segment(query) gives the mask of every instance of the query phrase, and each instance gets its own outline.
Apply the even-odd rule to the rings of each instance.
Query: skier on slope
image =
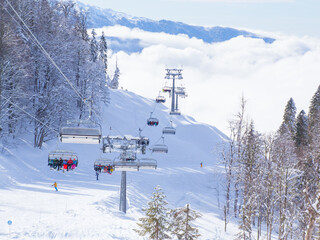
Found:
[[[57,183],[55,181],[54,184],[51,186],[54,186],[55,190],[58,191],[57,187]]]

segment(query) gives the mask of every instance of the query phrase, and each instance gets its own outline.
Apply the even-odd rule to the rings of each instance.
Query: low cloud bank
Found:
[[[113,71],[116,55],[121,72],[120,85],[129,90],[150,98],[155,98],[165,83],[165,68],[182,67],[184,78],[183,82],[187,89],[189,97],[180,101],[182,112],[190,115],[203,122],[211,124],[226,132],[228,127],[228,120],[238,111],[240,99],[243,94],[247,101],[247,109],[250,116],[256,123],[256,128],[261,131],[275,131],[281,123],[284,108],[290,97],[294,99],[298,110],[308,111],[310,100],[319,85],[320,67],[320,39],[279,36],[273,44],[267,44],[261,39],[238,37],[225,42],[209,44],[195,38],[190,38],[185,35],[171,35],[163,33],[151,33],[136,29],[129,29],[124,27],[116,26],[96,30],[100,34],[103,30],[107,36],[116,37],[123,39],[139,39],[144,49],[139,53],[128,54],[122,51],[115,54],[110,51],[110,73]]]

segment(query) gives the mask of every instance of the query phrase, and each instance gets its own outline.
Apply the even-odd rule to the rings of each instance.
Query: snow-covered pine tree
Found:
[[[156,186],[150,202],[148,202],[148,208],[142,209],[145,213],[145,217],[139,219],[140,222],[138,223],[139,229],[133,229],[141,236],[146,236],[150,239],[160,240],[165,239],[170,239],[170,236],[168,235],[169,227],[169,223],[168,219],[169,215],[169,210],[166,206],[168,203],[164,200],[166,196],[165,195],[160,186]]]
[[[120,74],[119,74],[120,72],[118,67],[117,66],[112,80],[111,81],[110,87],[113,89],[118,89],[119,85],[119,78]]]
[[[118,65],[116,60],[116,67],[113,78],[110,83],[110,86],[109,87],[113,89],[118,89],[119,85],[120,69],[119,71]]]
[[[201,214],[195,211],[190,209],[190,205],[188,203],[184,208],[180,208],[172,210],[170,215],[171,215],[172,220],[170,226],[171,235],[175,236],[180,240],[180,239],[187,240],[192,240],[196,239],[200,237],[199,230],[191,225],[196,219],[202,216]]]
[[[92,62],[96,62],[97,59],[99,54],[99,47],[98,43],[96,39],[96,35],[97,35],[94,29],[92,29],[91,36],[90,46],[91,54],[91,60]]]
[[[107,56],[107,52],[108,46],[107,48],[107,43],[106,39],[104,35],[104,33],[103,31],[99,41],[99,49],[100,55],[99,53],[100,58],[102,61],[104,65],[105,76],[106,74],[107,76],[108,61]]]
[[[87,27],[87,14],[86,10],[82,9],[78,10],[75,10],[73,13],[73,17],[75,21],[74,28],[77,33],[81,36],[82,40],[86,41],[84,42],[89,42],[90,39],[88,34]]]
[[[320,116],[320,85],[317,90],[313,96],[311,100],[311,104],[310,104],[308,117],[309,121],[309,129],[312,135],[312,133],[314,133],[319,130],[320,120],[319,122]]]
[[[295,143],[296,147],[305,147],[307,146],[309,142],[308,125],[308,118],[304,110],[302,110],[298,115],[296,122],[297,122],[296,126]]]
[[[105,79],[105,81],[101,81],[99,90],[101,94],[101,100],[106,104],[108,104],[110,101],[108,87],[108,77],[107,70],[108,66],[107,51],[107,42],[103,31],[99,41],[99,49],[100,55],[99,53],[99,58],[102,62],[104,67]]]
[[[284,114],[283,117],[283,124],[284,122],[287,126],[290,132],[292,137],[294,138],[296,131],[296,107],[293,98],[290,98],[285,108]]]

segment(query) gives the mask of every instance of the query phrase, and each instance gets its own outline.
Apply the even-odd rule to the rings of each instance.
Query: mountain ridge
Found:
[[[262,39],[267,43],[273,43],[276,39],[263,36],[243,30],[239,30],[234,28],[217,26],[211,27],[196,26],[169,20],[153,20],[146,18],[135,17],[109,9],[104,9],[97,7],[88,5],[78,2],[79,7],[86,10],[89,16],[88,21],[88,28],[100,28],[102,27],[119,25],[127,27],[131,29],[136,28],[150,32],[162,32],[175,35],[180,34],[185,34],[191,38],[194,37],[200,39],[208,43],[221,42],[229,40],[232,38],[240,36]]]

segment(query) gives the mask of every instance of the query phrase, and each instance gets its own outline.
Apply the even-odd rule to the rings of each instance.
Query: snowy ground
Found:
[[[132,229],[136,228],[138,219],[144,215],[140,208],[145,208],[156,185],[160,185],[166,195],[170,208],[184,207],[188,202],[193,209],[204,215],[196,223],[202,235],[199,239],[233,239],[238,230],[235,223],[229,222],[227,234],[224,230],[223,212],[219,206],[219,201],[223,202],[223,191],[220,184],[223,180],[213,150],[215,144],[221,141],[225,136],[218,130],[211,126],[198,123],[190,117],[182,116],[176,116],[171,119],[178,132],[175,136],[167,136],[164,141],[169,147],[169,153],[165,155],[158,154],[148,155],[158,160],[158,167],[156,171],[147,170],[136,172],[127,172],[127,214],[119,212],[120,172],[114,172],[113,176],[100,174],[100,179],[96,182],[93,167],[94,161],[100,157],[108,157],[110,154],[102,154],[101,146],[93,145],[62,144],[55,141],[45,144],[42,150],[36,150],[31,146],[29,141],[20,142],[15,149],[0,155],[0,239],[142,239]],[[108,134],[111,125],[111,135],[128,134],[137,135],[137,128],[144,128],[143,134],[151,139],[151,145],[157,142],[161,136],[161,129],[169,124],[170,116],[166,107],[160,103],[155,107],[153,100],[143,98],[133,93],[119,90],[110,92],[112,104],[105,110],[104,121],[104,135]],[[48,152],[57,148],[67,149],[77,152],[79,156],[79,165],[76,171],[64,173],[48,170],[47,159]],[[147,118],[154,109],[154,116],[159,117],[160,123],[156,128],[144,127]],[[55,180],[58,184],[58,192],[51,186]],[[12,220],[13,224],[9,227],[7,221]],[[200,169],[200,162],[204,162],[204,167]]]

